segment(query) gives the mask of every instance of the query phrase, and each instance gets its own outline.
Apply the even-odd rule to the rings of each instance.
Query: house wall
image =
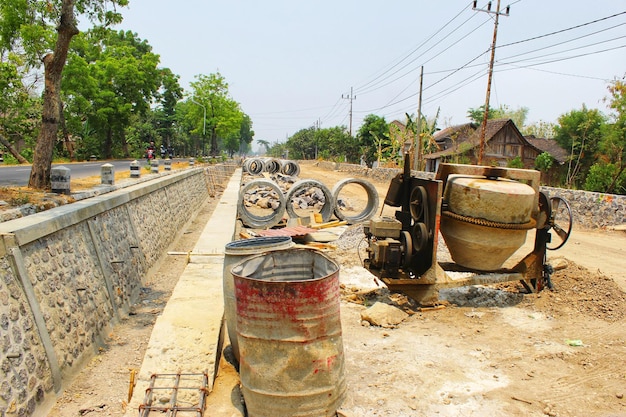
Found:
[[[223,165],[191,169],[171,174],[109,193],[0,224],[0,415],[32,416],[56,399],[56,393],[103,347],[111,326],[126,314],[137,298],[145,276],[185,224],[214,190],[217,177],[222,183],[231,176],[235,166]]]
[[[491,162],[492,160],[496,161],[499,166],[506,167],[509,161],[518,157],[522,160],[525,168],[530,169],[534,168],[534,162],[538,154],[536,150],[530,146],[526,145],[514,129],[508,127],[503,129],[486,144],[485,151],[485,160]],[[477,159],[473,159],[475,164]]]

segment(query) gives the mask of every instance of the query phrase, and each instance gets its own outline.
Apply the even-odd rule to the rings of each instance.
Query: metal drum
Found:
[[[535,226],[531,216],[534,205],[535,193],[533,188],[523,183],[504,179],[492,179],[478,176],[464,175],[449,175],[443,199],[448,202],[449,210],[441,219],[441,232],[452,258],[457,264],[472,269],[484,271],[493,271],[501,268],[505,261],[525,243],[528,230]]]
[[[240,353],[240,375],[244,399],[249,417],[333,417],[344,398],[346,387],[340,311],[339,268],[337,264],[319,252],[306,249],[289,249],[250,257],[233,267],[232,272],[234,279],[237,304],[237,331]]]
[[[233,278],[231,271],[232,267],[247,257],[275,250],[282,250],[290,248],[293,246],[292,238],[288,236],[278,236],[274,237],[259,237],[234,241],[226,244],[224,254],[223,277],[224,314],[227,325],[227,329],[233,353],[238,362],[240,357],[236,329],[236,303]]]

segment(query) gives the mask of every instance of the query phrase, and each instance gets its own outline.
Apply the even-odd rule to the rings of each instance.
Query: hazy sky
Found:
[[[440,108],[438,126],[443,127],[467,122],[467,109],[484,105],[495,14],[472,10],[472,1],[458,0],[432,1],[412,0],[320,0],[316,1],[278,0],[255,1],[251,0],[131,0],[129,8],[123,9],[124,23],[118,28],[131,30],[150,43],[161,58],[161,65],[180,75],[181,85],[187,90],[196,75],[220,72],[226,79],[232,97],[252,119],[256,138],[278,143],[299,130],[319,123],[322,128],[350,124],[350,102],[353,110],[352,126],[355,133],[368,113],[384,116],[387,121],[406,120],[405,113],[416,114],[418,106],[420,67],[424,67],[422,113],[432,119]],[[510,4],[510,15],[499,17],[496,52],[490,106],[507,105],[512,109],[529,108],[527,123],[556,121],[561,114],[586,106],[607,112],[604,102],[609,81],[626,75],[626,0],[515,0],[501,3],[502,12]],[[477,8],[486,9],[487,1],[480,0]],[[491,10],[495,12],[497,0],[493,0]]]

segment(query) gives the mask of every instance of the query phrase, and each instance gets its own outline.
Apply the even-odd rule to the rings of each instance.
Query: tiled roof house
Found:
[[[535,158],[544,151],[529,142],[520,132],[511,119],[494,119],[487,122],[484,141],[483,165],[506,166],[513,159],[519,157],[525,168],[533,168]],[[456,163],[477,164],[480,144],[480,125],[471,123],[446,128],[436,133],[433,137],[440,149],[436,152],[424,155],[426,162],[426,171],[436,172],[439,164],[445,162]]]

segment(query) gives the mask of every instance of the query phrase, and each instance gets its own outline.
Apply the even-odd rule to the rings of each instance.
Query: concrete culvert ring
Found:
[[[365,180],[356,178],[347,178],[337,183],[333,188],[332,192],[335,203],[334,213],[337,218],[350,224],[353,224],[366,221],[372,218],[377,212],[379,204],[379,196],[377,190],[372,184]],[[363,209],[357,209],[357,213],[353,215],[349,215],[345,212],[344,207],[340,207],[340,203],[344,201],[341,196],[341,193],[345,187],[352,184],[354,184],[361,187],[367,193],[367,203]]]
[[[255,159],[250,159],[245,161],[244,166],[244,168],[249,174],[253,175],[257,175],[262,173],[264,169],[264,164],[262,160],[261,159],[253,158]]]
[[[264,179],[256,179],[251,181],[241,188],[238,201],[238,215],[244,225],[253,228],[269,228],[278,224],[283,218],[285,211],[285,198],[283,192],[275,182]],[[277,207],[271,208],[271,213],[266,215],[261,215],[250,212],[246,206],[247,200],[246,195],[256,192],[254,190],[264,190],[269,192],[273,197],[277,199],[278,204],[273,204]]]
[[[270,174],[274,174],[280,172],[282,168],[282,165],[280,161],[276,159],[270,159],[265,161],[265,165],[264,170]]]
[[[324,202],[321,208],[318,212],[321,214],[323,222],[328,222],[333,215],[334,207],[334,200],[330,189],[320,182],[315,180],[307,179],[309,180],[301,180],[294,183],[289,190],[286,196],[286,210],[290,218],[305,218],[305,216],[299,216],[294,208],[293,203],[294,198],[299,197],[301,194],[306,193],[312,188],[316,188],[323,194]]]
[[[290,176],[298,176],[300,172],[300,167],[296,162],[292,161],[284,161],[282,168],[282,174]]]

